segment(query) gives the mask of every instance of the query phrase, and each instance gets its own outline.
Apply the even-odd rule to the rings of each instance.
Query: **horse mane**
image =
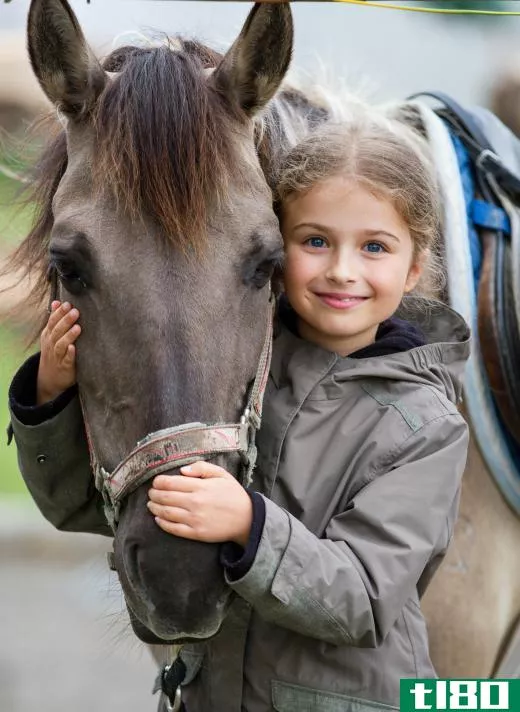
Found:
[[[280,162],[285,153],[300,141],[319,125],[330,118],[330,112],[327,106],[313,102],[304,91],[293,86],[284,86],[270,102],[266,111],[255,119],[255,143],[261,167],[268,183],[273,192],[276,187]]]

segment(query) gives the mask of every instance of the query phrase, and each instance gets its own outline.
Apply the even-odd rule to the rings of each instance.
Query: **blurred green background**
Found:
[[[16,449],[13,442],[8,448],[6,431],[9,421],[7,402],[7,393],[10,382],[16,370],[22,362],[35,347],[27,350],[28,330],[24,324],[11,323],[4,320],[0,322],[0,494],[22,494],[27,492],[18,470],[16,459]],[[7,178],[0,173],[0,259],[6,256],[26,233],[30,220],[31,212],[30,208],[21,206],[19,196],[20,184]],[[0,154],[0,163],[4,160]]]

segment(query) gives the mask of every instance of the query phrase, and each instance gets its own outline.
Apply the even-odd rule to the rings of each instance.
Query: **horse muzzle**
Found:
[[[232,590],[226,585],[219,557],[220,545],[204,543],[181,538],[166,533],[158,527],[146,506],[148,488],[146,484],[127,497],[122,508],[114,540],[114,561],[128,607],[141,625],[133,625],[136,634],[145,642],[149,642],[150,634],[164,642],[173,643],[212,637],[218,630],[223,620]]]

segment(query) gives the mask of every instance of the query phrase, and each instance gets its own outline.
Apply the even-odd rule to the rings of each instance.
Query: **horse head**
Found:
[[[240,418],[262,352],[269,308],[270,276],[283,251],[271,195],[255,149],[254,119],[278,89],[289,63],[293,41],[289,4],[256,4],[237,39],[223,58],[194,42],[171,42],[159,47],[127,47],[116,50],[100,65],[87,43],[67,0],[32,0],[28,23],[28,44],[32,67],[46,95],[56,107],[63,127],[44,157],[44,198],[39,220],[28,240],[39,240],[41,265],[57,275],[59,296],[74,303],[80,309],[82,328],[77,354],[78,385],[93,450],[102,470],[111,473],[147,434],[188,423],[234,423]],[[212,636],[221,625],[229,595],[218,558],[219,546],[174,537],[159,530],[146,506],[149,481],[140,482],[120,501],[114,544],[116,567],[137,632],[146,640],[149,630],[157,640],[174,641]],[[237,475],[242,460],[236,452],[217,455],[213,461]],[[179,475],[174,460],[163,472]]]

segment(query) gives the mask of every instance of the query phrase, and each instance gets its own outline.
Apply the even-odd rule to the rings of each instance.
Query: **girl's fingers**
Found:
[[[220,467],[205,461],[198,461],[190,465],[181,467],[180,471],[183,476],[179,477],[178,476],[158,475],[153,481],[153,487],[163,490],[171,490],[188,492],[195,491],[200,485],[200,480],[218,477],[234,477],[224,469]]]
[[[80,329],[79,325],[75,325],[75,326],[64,334],[54,345],[54,352],[56,356],[59,360],[63,360],[66,356],[68,351],[68,347],[77,339],[81,330]]]
[[[63,302],[59,307],[52,311],[48,319],[46,327],[49,333],[53,331],[58,322],[71,310],[71,305],[67,302]]]
[[[190,465],[184,466],[180,468],[182,474],[188,477],[196,477],[203,478],[232,476],[224,468],[205,461],[198,461]]]
[[[187,492],[152,488],[148,491],[149,499],[153,502],[157,504],[169,506],[187,508],[188,506],[191,493]]]
[[[63,360],[64,360],[64,364],[67,366],[73,366],[75,361],[75,347],[73,344],[69,344]]]
[[[197,491],[200,485],[199,479],[184,477],[180,475],[159,475],[154,478],[152,484],[153,488],[157,489],[188,493],[191,492]]]
[[[195,540],[199,538],[194,530],[189,525],[178,523],[173,523],[155,516],[155,520],[159,527],[169,534],[183,538]]]
[[[150,501],[147,504],[148,509],[152,512],[152,514],[170,522],[186,524],[189,525],[191,520],[191,513],[185,509],[178,507],[160,505],[154,502]]]
[[[70,331],[79,317],[79,312],[77,309],[73,309],[61,318],[52,329],[50,333],[50,339],[55,344]]]
[[[81,333],[81,326],[78,324],[74,324],[71,328],[65,335],[65,337],[70,339],[71,344],[75,342]]]

